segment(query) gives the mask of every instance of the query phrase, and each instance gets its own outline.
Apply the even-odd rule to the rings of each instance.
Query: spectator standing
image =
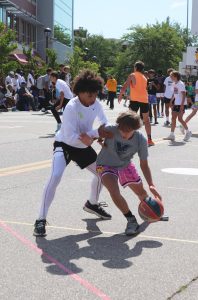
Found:
[[[66,80],[66,74],[64,70],[65,67],[64,64],[60,64],[59,67],[59,74],[58,72],[59,76],[59,80],[60,79],[64,81]]]
[[[156,95],[157,99],[157,108],[158,118],[160,117],[164,117],[164,85],[165,77],[162,72],[161,70],[158,70],[157,74],[158,86]],[[160,112],[160,101],[161,103],[161,115]]]
[[[19,85],[20,87],[22,82],[26,82],[25,78],[21,76],[22,71],[19,69],[17,69],[15,73],[15,75],[19,76],[18,77]]]
[[[148,72],[148,77],[149,77],[147,81],[148,83],[148,90],[149,108],[150,122],[152,122],[152,111],[153,109],[154,117],[154,124],[158,124],[157,117],[157,98],[156,96],[159,82],[155,76],[155,71],[152,69],[151,68]]]
[[[65,76],[65,82],[70,86],[71,81],[71,77],[70,68],[69,66],[65,66],[64,68]]]
[[[170,125],[169,116],[170,104],[173,94],[174,90],[173,89],[173,81],[170,75],[173,70],[172,68],[169,68],[167,71],[168,76],[166,78],[164,82],[164,98],[165,108],[165,112],[166,120],[164,124],[165,126],[169,126]]]
[[[116,96],[117,86],[117,82],[115,78],[112,78],[114,77],[110,75],[108,78],[106,85],[106,87],[108,90],[108,97],[107,104],[111,103],[110,104],[110,109],[114,110],[114,100]]]
[[[33,70],[30,70],[27,78],[27,87],[30,92],[32,86],[35,85],[34,74]]]
[[[12,80],[14,77],[14,72],[12,71],[10,71],[5,79],[5,86],[6,86],[10,84],[12,85]]]
[[[20,86],[19,84],[18,75],[16,74],[15,74],[13,79],[12,77],[12,83],[13,89],[15,93],[19,90]]]

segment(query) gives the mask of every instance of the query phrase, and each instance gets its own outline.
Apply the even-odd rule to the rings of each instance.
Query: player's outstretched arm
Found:
[[[158,192],[153,182],[151,172],[149,167],[148,162],[147,160],[140,160],[140,166],[144,176],[149,186],[149,188],[151,192],[154,196],[155,197],[159,199],[160,200],[162,200],[162,198],[160,194]]]

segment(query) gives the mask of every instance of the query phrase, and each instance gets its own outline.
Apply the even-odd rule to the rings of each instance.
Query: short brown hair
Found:
[[[169,74],[172,76],[176,77],[178,81],[181,79],[181,74],[177,71],[173,71]]]
[[[167,73],[169,74],[173,71],[175,70],[173,68],[169,68],[168,70],[167,68]]]
[[[138,71],[143,73],[144,71],[144,63],[141,61],[137,61],[134,65],[134,66],[137,72]]]
[[[121,113],[118,117],[116,121],[117,125],[118,123],[118,128],[123,131],[128,132],[132,130],[136,130],[140,128],[142,125],[142,123],[140,117],[136,112],[129,110],[129,111]]]

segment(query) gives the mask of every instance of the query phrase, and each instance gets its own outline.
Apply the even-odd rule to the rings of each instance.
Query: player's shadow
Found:
[[[198,138],[198,134],[192,134],[192,136],[190,137]]]
[[[52,138],[56,137],[55,136],[54,132],[53,134],[47,134],[44,136],[39,136],[39,139]]]
[[[45,238],[36,238],[36,242],[39,248],[42,249],[42,253],[41,258],[44,263],[49,264],[46,268],[47,272],[58,275],[76,274],[84,271],[82,268],[77,266],[75,262],[82,258],[86,258],[90,260],[101,261],[104,267],[116,269],[123,269],[132,266],[131,258],[136,257],[142,254],[144,248],[157,248],[162,246],[162,243],[152,240],[136,241],[135,237],[131,238],[123,234],[115,234],[111,236],[105,236],[100,230],[97,225],[97,222],[102,221],[99,219],[87,219],[83,220],[87,223],[87,232],[73,235],[69,235],[64,237],[52,240],[48,240]],[[140,227],[140,231],[143,231],[148,225],[144,224]],[[132,248],[126,243],[131,239]],[[83,246],[82,246],[78,243],[83,243]]]
[[[168,145],[169,146],[183,146],[187,143],[183,141],[180,142],[174,141],[170,141]]]

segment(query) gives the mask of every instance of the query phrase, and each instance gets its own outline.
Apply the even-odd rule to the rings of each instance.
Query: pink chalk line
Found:
[[[70,277],[76,281],[88,290],[100,298],[104,300],[111,300],[110,298],[101,291],[94,286],[90,283],[82,278],[78,275],[74,273],[69,269],[59,262],[54,258],[46,253],[41,249],[37,247],[37,246],[14,230],[2,221],[0,219],[0,225],[4,230],[8,232],[17,239],[25,245],[30,249],[38,254],[46,257],[48,261],[52,262],[53,263],[62,270],[69,275],[70,275]]]

